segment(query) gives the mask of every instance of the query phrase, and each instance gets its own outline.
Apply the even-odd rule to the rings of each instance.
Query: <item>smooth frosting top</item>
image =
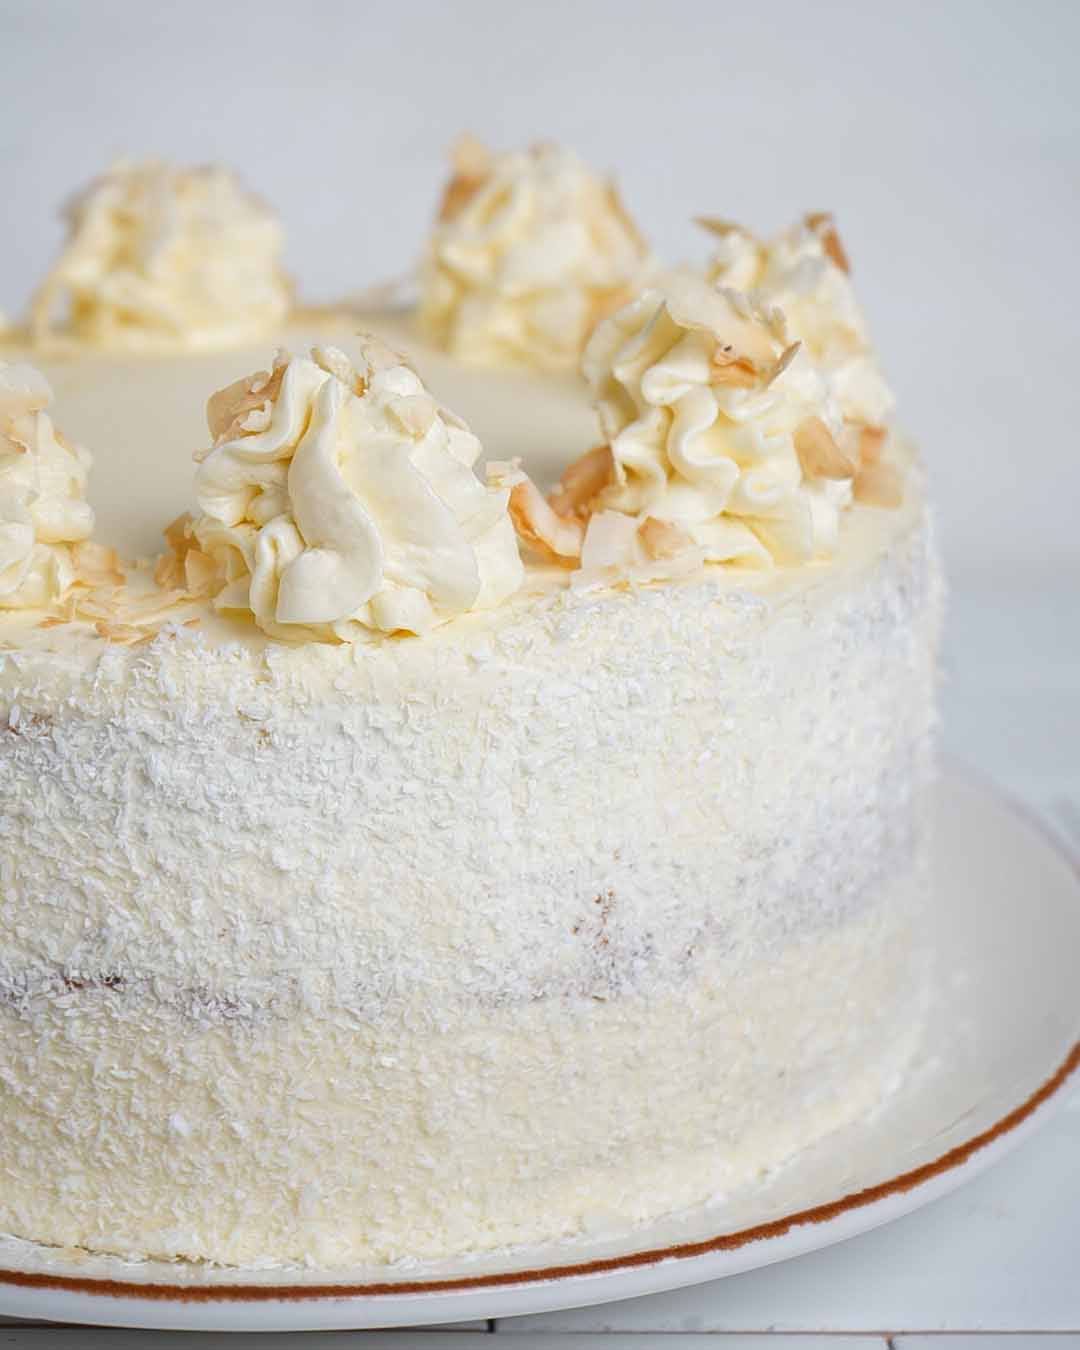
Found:
[[[864,316],[852,288],[849,263],[830,214],[813,213],[767,242],[759,239],[740,226],[707,217],[699,221],[717,237],[715,251],[707,270],[708,278],[719,286],[746,292],[759,303],[781,308],[791,339],[799,339],[829,378],[834,397],[844,418],[867,425],[883,425],[891,415],[895,400],[877,365]]]
[[[172,344],[199,347],[227,345],[265,331],[285,317],[292,294],[280,264],[282,233],[275,215],[241,186],[234,174],[220,167],[179,168],[153,160],[117,164],[71,200],[65,211],[69,234],[62,252],[31,303],[30,326],[34,342],[47,344],[61,337],[106,347],[136,348]]]
[[[201,514],[186,533],[181,551],[193,547],[216,564],[217,608],[250,613],[265,633],[293,639],[360,640],[376,632],[423,633],[457,614],[499,604],[520,587],[522,567],[507,509],[508,492],[484,487],[472,470],[481,446],[462,421],[435,401],[407,361],[374,338],[366,337],[357,367],[337,347],[314,348],[306,358],[279,352],[272,370],[236,382],[209,400],[208,419],[214,443],[201,459],[195,481]]]
[[[645,264],[647,249],[610,183],[595,175],[574,152],[545,142],[522,152],[494,154],[468,139],[457,146],[454,175],[445,191],[441,212],[429,239],[422,274],[422,319],[435,340],[462,359],[482,364],[515,363],[550,368],[574,366],[596,320],[628,297]]]
[[[79,575],[79,558],[71,546],[89,538],[95,517],[85,498],[90,455],[80,447],[70,443],[56,430],[46,410],[53,399],[47,380],[32,366],[24,363],[8,364],[0,361],[0,609],[49,609],[63,600]]]

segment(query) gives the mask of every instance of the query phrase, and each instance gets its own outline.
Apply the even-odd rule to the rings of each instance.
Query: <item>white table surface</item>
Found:
[[[1078,1093],[1042,1132],[976,1181],[915,1214],[837,1246],[792,1261],[691,1289],[593,1308],[446,1329],[254,1337],[261,1349],[288,1350],[331,1344],[344,1350],[422,1343],[424,1349],[474,1350],[492,1335],[518,1339],[523,1350],[761,1350],[765,1333],[770,1350],[886,1350],[961,1350],[1080,1350],[1080,1100]],[[946,646],[945,735],[948,748],[1024,801],[1080,854],[1080,587],[1061,576],[1011,575],[1005,579],[986,576],[954,580]],[[174,1344],[192,1349],[225,1345],[226,1335],[78,1329],[14,1324],[0,1325],[0,1350],[118,1347],[134,1350]]]

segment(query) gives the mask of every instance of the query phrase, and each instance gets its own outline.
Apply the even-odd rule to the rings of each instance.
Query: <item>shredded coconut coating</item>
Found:
[[[236,641],[178,629],[133,649],[46,631],[0,655],[5,824],[0,851],[5,900],[0,928],[0,1229],[40,1241],[132,1254],[333,1265],[445,1256],[635,1224],[732,1189],[885,1098],[918,1046],[925,979],[926,789],[932,772],[940,581],[925,514],[914,491],[896,513],[858,508],[835,561],[740,582],[722,568],[670,585],[620,589],[535,584],[491,614],[467,615],[425,637],[357,646]]]

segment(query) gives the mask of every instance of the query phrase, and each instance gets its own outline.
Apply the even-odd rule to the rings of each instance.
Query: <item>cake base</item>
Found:
[[[489,1316],[506,1316],[619,1299],[711,1280],[824,1247],[912,1211],[974,1177],[1030,1134],[1063,1098],[1062,1088],[1080,1059],[1080,993],[1071,977],[1072,956],[1080,942],[1080,870],[1013,806],[952,768],[937,789],[931,934],[937,960],[926,1047],[902,1088],[873,1116],[835,1131],[759,1182],[729,1193],[721,1204],[678,1214],[623,1234],[496,1252],[466,1261],[402,1262],[392,1268],[323,1271],[278,1265],[242,1269],[177,1262],[136,1262],[0,1239],[0,1314],[127,1326],[264,1331],[414,1325]]]

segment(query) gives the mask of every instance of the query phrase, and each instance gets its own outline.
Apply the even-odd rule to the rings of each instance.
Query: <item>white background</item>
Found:
[[[289,233],[288,263],[309,298],[329,298],[407,269],[421,243],[443,173],[446,145],[465,128],[508,148],[542,136],[563,140],[618,176],[631,209],[663,256],[703,257],[707,243],[689,223],[692,214],[711,211],[771,231],[808,209],[834,208],[904,419],[924,444],[940,503],[945,550],[955,572],[999,563],[1080,573],[1080,392],[1078,310],[1080,229],[1080,5],[1074,0],[838,4],[823,0],[583,0],[362,3],[333,0],[145,4],[106,0],[0,0],[0,154],[5,188],[0,240],[0,309],[16,315],[61,238],[55,208],[67,193],[121,153],[236,165],[282,214]]]
[[[661,254],[702,258],[705,247],[688,218],[707,211],[775,230],[806,209],[834,208],[904,420],[922,440],[935,488],[954,588],[947,641],[946,741],[1008,786],[1080,847],[1080,443],[1080,75],[1080,0],[835,4],[822,0],[631,0],[365,4],[335,0],[138,4],[107,0],[0,0],[0,308],[17,315],[59,241],[58,201],[120,153],[234,164],[282,213],[289,233],[288,263],[307,297],[328,299],[406,270],[418,250],[444,174],[444,148],[464,128],[509,147],[543,136],[563,140],[620,178],[626,200]],[[1080,1330],[1080,1103],[1040,1138],[951,1200],[833,1250],[697,1290],[604,1310],[500,1325],[530,1348],[582,1346],[575,1333],[617,1332],[589,1345],[743,1350],[762,1343],[713,1333]],[[89,1345],[84,1333],[5,1329],[12,1346]],[[901,1337],[899,1350],[967,1350],[971,1342]],[[886,1350],[881,1338],[827,1342],[831,1350]],[[155,1337],[107,1335],[95,1344],[164,1345]],[[405,1338],[339,1337],[340,1344],[403,1345]],[[483,1344],[460,1331],[447,1344]],[[1042,1334],[1040,1350],[1067,1345]],[[1013,1335],[1003,1350],[1031,1344]]]

